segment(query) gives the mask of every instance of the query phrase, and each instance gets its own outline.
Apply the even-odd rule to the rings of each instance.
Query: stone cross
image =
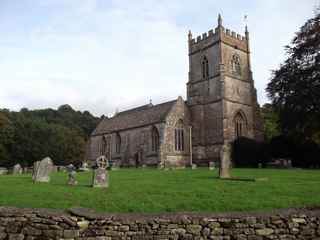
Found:
[[[69,164],[67,167],[68,175],[68,178],[69,176],[67,184],[70,185],[77,185],[78,183],[75,178],[76,173],[76,169],[73,164]]]
[[[50,180],[50,174],[52,170],[53,164],[52,160],[48,157],[46,157],[40,161],[36,161],[34,164],[33,169],[33,173],[32,178],[34,182],[49,182]]]
[[[109,165],[108,160],[105,156],[101,156],[96,159],[96,167],[93,172],[93,182],[92,186],[94,187],[98,187],[107,188],[109,185],[109,178],[108,173],[106,170],[106,169]]]
[[[231,144],[229,143],[224,143],[221,149],[220,154],[220,162],[219,177],[222,178],[230,178],[231,158],[231,150],[232,152]]]

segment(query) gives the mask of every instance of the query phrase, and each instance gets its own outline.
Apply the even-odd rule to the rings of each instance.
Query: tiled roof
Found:
[[[164,121],[171,108],[175,104],[177,100],[175,100],[155,105],[146,105],[121,112],[120,112],[111,118],[105,118],[98,124],[97,128],[93,131],[92,135],[97,135],[101,134],[114,132],[132,128],[140,127],[143,126],[158,123]]]

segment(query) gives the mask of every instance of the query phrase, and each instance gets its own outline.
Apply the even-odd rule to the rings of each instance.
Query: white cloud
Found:
[[[188,29],[205,31],[214,27],[218,10],[224,9],[224,19],[229,28],[243,31],[242,15],[248,13],[252,40],[252,64],[260,101],[266,102],[264,90],[270,74],[269,70],[275,68],[283,58],[283,45],[288,44],[294,33],[311,14],[313,0],[301,1],[250,1],[245,5],[239,5],[235,11],[231,0],[217,6],[217,2],[203,2],[200,6],[193,1],[160,1],[150,0],[138,1],[58,0],[34,1],[30,2],[26,0],[26,9],[32,9],[35,15],[15,21],[14,16],[8,17],[2,22],[13,23],[11,32],[2,32],[9,27],[0,24],[0,32],[3,37],[0,41],[0,65],[1,73],[0,106],[17,110],[22,107],[34,108],[55,107],[67,103],[78,109],[87,110],[96,114],[111,114],[116,108],[123,109],[147,103],[151,97],[154,103],[173,99],[180,95],[185,96],[185,85],[187,81],[188,63],[186,34]],[[26,24],[21,30],[19,24]]]

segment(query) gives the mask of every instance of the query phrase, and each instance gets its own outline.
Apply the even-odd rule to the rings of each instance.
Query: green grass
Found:
[[[106,189],[90,188],[92,172],[78,173],[76,177],[79,182],[78,186],[66,186],[67,173],[58,173],[51,175],[51,183],[33,183],[30,175],[8,175],[0,176],[0,205],[23,207],[46,208],[57,208],[64,209],[72,207],[79,207],[92,208],[99,211],[116,212],[170,212],[185,211],[208,212],[240,211],[309,206],[320,206],[320,171],[312,170],[282,170],[260,169],[233,169],[232,175],[241,178],[268,178],[268,181],[240,181],[218,180],[218,171],[209,171],[208,169],[164,171],[153,169],[122,169],[118,171],[110,171],[110,187]]]

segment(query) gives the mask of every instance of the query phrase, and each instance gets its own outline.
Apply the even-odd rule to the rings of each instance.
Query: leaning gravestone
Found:
[[[222,178],[228,178],[232,177],[230,176],[231,158],[231,144],[229,143],[224,143],[224,144],[221,149],[220,154],[220,161],[219,177]]]
[[[67,166],[68,175],[69,179],[68,177],[68,183],[66,184],[71,185],[77,185],[78,183],[75,178],[76,173],[76,169],[73,164],[71,164]]]
[[[96,159],[96,167],[93,172],[93,182],[92,186],[94,187],[98,187],[107,188],[109,185],[109,180],[108,173],[105,169],[109,166],[107,158],[105,156],[101,156]]]
[[[51,172],[53,167],[53,163],[52,161],[48,156],[40,161],[36,161],[34,164],[33,169],[33,174],[32,178],[34,182],[49,182],[50,180],[50,176],[49,176]]]
[[[14,175],[21,174],[22,174],[23,170],[23,169],[20,164],[17,164],[13,166],[12,174]]]

